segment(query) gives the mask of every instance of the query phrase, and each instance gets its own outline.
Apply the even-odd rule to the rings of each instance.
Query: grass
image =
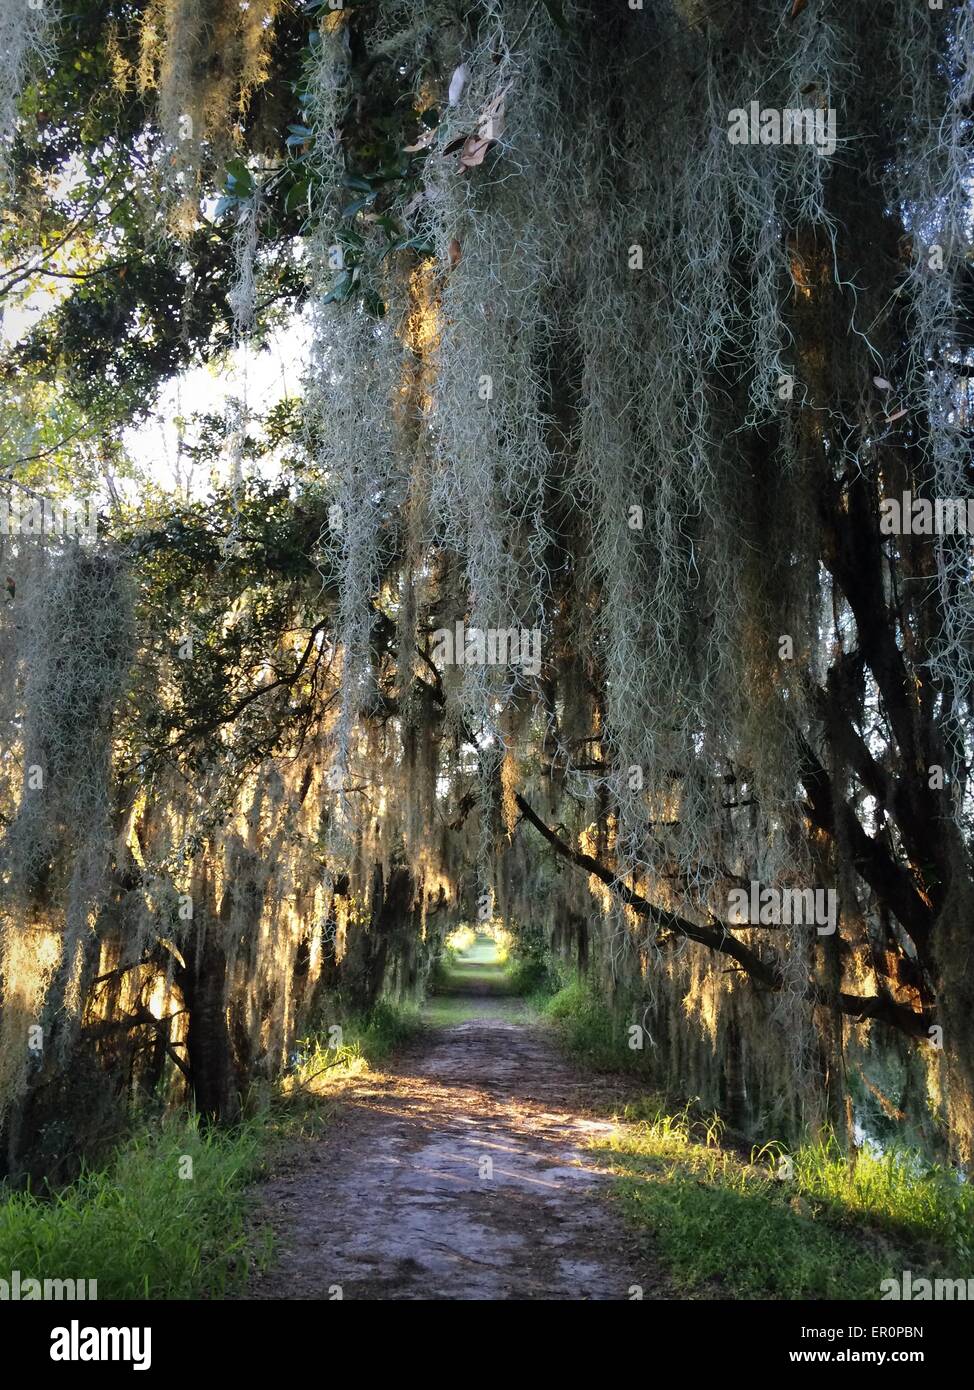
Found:
[[[674,1115],[655,1097],[631,1106],[613,1136],[592,1142],[593,1157],[614,1172],[615,1192],[630,1223],[647,1235],[685,1291],[714,1291],[731,1298],[876,1299],[883,1279],[907,1269],[929,1277],[966,1275],[972,1259],[974,1191],[949,1170],[923,1163],[907,1151],[861,1152],[850,1161],[831,1137],[789,1153],[771,1143],[747,1157],[722,1144],[722,1122],[685,1109]],[[324,1127],[345,1080],[382,1064],[425,1022],[454,1023],[477,1015],[478,999],[458,994],[433,998],[424,1014],[381,1002],[366,1015],[343,1019],[341,1034],[315,1035],[301,1042],[291,1070],[269,1095],[251,1097],[252,1116],[236,1128],[204,1130],[187,1115],[138,1129],[102,1169],[85,1171],[72,1185],[54,1193],[0,1192],[0,1277],[97,1279],[99,1298],[160,1299],[220,1297],[244,1285],[248,1273],[270,1250],[247,1226],[248,1192],[278,1144]],[[527,992],[557,1026],[570,1050],[593,1065],[629,1069],[641,1059],[626,1047],[626,1032],[580,980],[547,994],[531,961],[521,970],[516,956],[502,969],[475,959],[455,965],[448,974],[514,1001]]]
[[[22,1278],[68,1278],[96,1280],[98,1299],[184,1299],[221,1294],[240,1280],[259,1253],[246,1233],[244,1191],[260,1170],[261,1126],[256,1120],[227,1131],[202,1131],[193,1119],[184,1118],[133,1134],[104,1169],[83,1172],[69,1187],[45,1196],[29,1192],[11,1192],[0,1201],[0,1278],[18,1269]]]
[[[510,1005],[516,1009],[515,998],[520,992],[516,987],[505,946],[486,934],[474,935],[461,951],[446,950],[438,963],[433,992],[427,1001],[423,1011],[424,1022],[435,1027],[447,1027],[483,1017],[486,1008],[492,1015],[496,1014],[497,1001],[504,1001],[503,1007]]]
[[[530,999],[535,1007],[542,1009],[551,992],[548,969],[543,961],[534,956],[522,957],[513,954],[509,959],[507,974],[509,989],[512,994]]]
[[[316,1033],[298,1042],[292,1069],[281,1088],[284,1095],[306,1088],[311,1080],[331,1072],[356,1074],[371,1067],[380,1067],[420,1028],[420,1010],[380,1000],[367,1013],[346,1015],[342,1019],[339,1033],[330,1026],[324,1033]],[[341,1016],[341,1011],[335,1006],[329,1012]],[[341,1076],[329,1078],[337,1081]]]
[[[287,1140],[318,1131],[328,1122],[330,1112],[321,1100],[337,1094],[344,1079],[381,1064],[419,1026],[418,1013],[380,1002],[367,1015],[344,1020],[339,1046],[329,1046],[329,1036],[304,1039],[290,1073],[268,1095],[255,1092],[248,1102],[254,1112],[240,1126],[202,1129],[194,1116],[181,1115],[137,1129],[102,1169],[84,1170],[73,1184],[52,1192],[0,1190],[0,1279],[19,1269],[21,1278],[97,1280],[97,1298],[166,1300],[219,1297],[244,1286],[249,1271],[269,1257],[269,1240],[256,1236],[246,1223],[250,1186],[261,1175],[275,1149]]]
[[[629,1123],[620,1127],[611,1141],[596,1144],[596,1156],[614,1170],[616,1192],[631,1223],[651,1235],[675,1276],[690,1291],[713,1287],[730,1297],[802,1299],[878,1299],[881,1279],[909,1268],[933,1275],[966,1276],[974,1256],[974,1189],[951,1170],[930,1164],[913,1151],[892,1146],[880,1155],[865,1148],[850,1158],[832,1135],[801,1145],[791,1154],[778,1142],[752,1152],[749,1161],[721,1142],[723,1127],[718,1117],[693,1116],[689,1106],[674,1115],[655,1097],[628,1111]],[[582,979],[575,977],[556,992],[532,1001],[556,1026],[565,1049],[590,1066],[613,1071],[640,1071],[645,1054],[628,1046],[628,1030]]]
[[[468,927],[460,928],[447,937],[437,962],[434,988],[443,991],[462,989],[464,985],[477,985],[485,987],[484,992],[522,996],[546,995],[550,993],[549,970],[544,958],[535,951],[521,952],[511,934],[496,925],[486,929],[477,932]]]
[[[428,999],[423,1013],[424,1021],[431,1027],[450,1027],[484,1017],[483,1001],[474,996],[467,996],[456,994],[435,994]]]
[[[536,996],[534,1002],[544,1016],[554,1021],[559,1027],[562,1042],[569,1052],[594,1067],[612,1070],[635,1070],[641,1066],[642,1052],[629,1048],[627,1029],[581,977],[575,977],[553,994]]]
[[[934,1253],[940,1249],[959,1264],[970,1266],[974,1260],[974,1190],[950,1168],[924,1162],[917,1153],[893,1146],[880,1155],[862,1149],[852,1162],[844,1156],[835,1140],[828,1138],[817,1144],[801,1146],[793,1157],[796,1188],[823,1206],[834,1221],[856,1223],[864,1222],[899,1239],[929,1245]]]
[[[790,1156],[776,1143],[752,1153],[749,1161],[721,1145],[722,1124],[717,1117],[692,1119],[690,1107],[673,1116],[656,1101],[629,1110],[630,1123],[592,1145],[598,1159],[614,1171],[616,1194],[630,1223],[649,1234],[677,1280],[690,1292],[710,1287],[724,1297],[799,1299],[879,1299],[881,1280],[908,1268],[956,1274],[967,1269],[972,1207],[970,1191],[944,1170],[921,1167],[915,1158],[901,1154],[844,1156],[833,1139],[801,1146]]]

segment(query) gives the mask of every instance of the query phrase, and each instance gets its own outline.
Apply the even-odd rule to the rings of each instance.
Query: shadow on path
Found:
[[[407,1047],[387,1074],[368,1073],[341,1093],[335,1120],[323,1138],[308,1142],[291,1166],[259,1189],[260,1218],[275,1231],[277,1262],[251,1287],[249,1298],[329,1299],[338,1286],[344,1299],[626,1299],[635,1283],[651,1298],[667,1296],[614,1211],[601,1199],[609,1179],[583,1151],[585,1141],[612,1129],[603,1118],[616,1093],[614,1081],[580,1072],[561,1056],[547,1030],[508,992],[505,971],[494,959],[492,943],[481,938],[459,961],[426,1013],[431,1025]]]

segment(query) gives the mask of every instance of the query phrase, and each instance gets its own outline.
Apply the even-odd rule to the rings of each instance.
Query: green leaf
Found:
[[[306,203],[310,186],[310,180],[305,179],[295,183],[288,191],[284,202],[285,212],[291,212]]]
[[[253,180],[251,174],[243,160],[238,158],[230,161],[227,166],[227,182],[230,187],[230,191],[237,197],[247,197],[253,190]]]
[[[341,211],[344,218],[351,218],[372,202],[376,194],[372,192],[367,196],[354,201]]]
[[[402,238],[393,242],[385,249],[382,259],[396,251],[407,249],[412,249],[421,254],[432,254],[434,248],[427,237],[419,235],[408,238]]]
[[[342,303],[348,298],[354,283],[352,270],[343,270],[339,276],[332,288],[323,298],[322,303],[326,304],[331,302]]]

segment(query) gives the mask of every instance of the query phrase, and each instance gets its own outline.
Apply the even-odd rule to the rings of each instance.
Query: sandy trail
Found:
[[[343,1091],[325,1136],[304,1145],[292,1162],[258,1190],[259,1218],[275,1232],[275,1263],[250,1287],[250,1298],[291,1299],[345,1299],[627,1299],[635,1283],[651,1298],[660,1278],[646,1266],[619,1218],[603,1199],[608,1180],[581,1147],[593,1135],[611,1129],[603,1116],[614,1099],[613,1082],[579,1072],[559,1054],[545,1028],[532,1022],[516,1000],[500,996],[477,954],[460,968],[452,1001],[463,1021],[431,1028],[411,1044],[387,1073],[366,1076]]]

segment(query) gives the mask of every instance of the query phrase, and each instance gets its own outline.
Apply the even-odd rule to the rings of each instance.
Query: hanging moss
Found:
[[[6,4],[0,9],[0,197],[5,200],[11,196],[9,160],[18,122],[18,102],[25,84],[50,59],[60,19],[60,8],[53,0],[37,5],[28,5],[25,0],[24,5]]]
[[[969,247],[961,170],[966,87],[947,76],[942,55],[969,51],[968,23],[907,6],[901,30],[830,5],[791,18],[769,2],[729,21],[717,6],[679,4],[595,20],[585,5],[566,6],[568,38],[555,40],[540,7],[482,5],[458,28],[448,6],[427,4],[419,43],[414,7],[388,7],[377,30],[351,16],[324,25],[315,114],[325,188],[356,150],[344,104],[358,102],[355,53],[400,86],[400,110],[437,107],[435,138],[404,121],[401,139],[431,149],[420,184],[383,196],[382,212],[432,248],[438,268],[420,397],[402,421],[388,405],[414,372],[393,330],[329,303],[321,309],[315,391],[344,413],[319,417],[342,512],[343,646],[355,669],[345,719],[366,714],[377,609],[400,514],[409,516],[408,572],[397,622],[401,686],[432,626],[541,630],[545,675],[484,663],[435,673],[445,716],[477,758],[482,883],[498,885],[507,913],[538,913],[537,877],[509,847],[515,789],[546,799],[552,819],[567,819],[569,843],[609,859],[620,884],[636,885],[656,906],[701,922],[726,919],[728,889],[751,881],[782,888],[841,882],[845,905],[842,948],[832,952],[807,927],[739,933],[777,979],[773,999],[760,1004],[703,949],[656,940],[598,884],[587,906],[574,885],[548,897],[548,923],[576,910],[601,923],[603,967],[662,1009],[686,1086],[711,1086],[731,1053],[762,1114],[787,1087],[795,1123],[841,1113],[843,1027],[820,1002],[851,987],[886,989],[869,966],[882,933],[841,822],[827,844],[808,820],[808,770],[824,755],[834,798],[862,798],[856,772],[840,752],[846,728],[876,696],[875,685],[848,686],[838,727],[822,726],[823,694],[836,648],[851,653],[864,607],[835,566],[821,564],[833,540],[821,527],[822,499],[852,461],[841,452],[855,436],[861,463],[873,448],[875,379],[892,370],[896,338],[878,324],[899,267],[872,264],[852,287],[849,268],[893,201],[928,213],[959,256]],[[834,116],[836,140],[828,145],[730,144],[728,113],[752,103]],[[950,272],[932,290],[918,275],[911,390],[931,391],[925,360],[948,344],[957,310]],[[893,73],[893,144],[847,174],[849,133],[862,128]],[[922,404],[945,493],[961,491],[949,398]],[[956,653],[962,651],[968,547],[954,544],[937,558]],[[400,315],[417,262],[405,251],[384,257],[375,292]],[[366,247],[382,238],[368,207],[352,221]],[[335,235],[336,202],[319,207],[322,245]],[[426,783],[415,787],[421,821],[436,815]],[[617,84],[604,82],[623,48],[632,53]],[[330,367],[336,352],[348,351],[358,376]],[[431,593],[430,576],[447,572],[462,579]],[[509,718],[525,695],[538,720]],[[417,573],[423,576],[423,625],[412,591]],[[963,670],[939,666],[943,679],[967,685]],[[957,875],[970,876],[958,837]],[[577,689],[584,669],[597,700]],[[909,159],[934,134],[935,152]],[[373,273],[362,251],[355,278]]]
[[[545,4],[393,0],[319,13],[299,92],[307,210],[301,253],[313,339],[304,379],[301,554],[268,602],[252,572],[212,619],[211,637],[237,649],[199,703],[180,705],[165,621],[139,640],[157,683],[152,759],[113,743],[108,726],[126,664],[96,621],[71,650],[5,633],[20,685],[3,713],[10,743],[53,789],[43,804],[7,780],[10,975],[37,955],[23,1018],[63,1001],[82,1015],[90,960],[77,946],[96,917],[111,975],[135,973],[104,1008],[137,1010],[151,979],[161,1001],[147,1022],[207,1113],[231,1114],[246,1080],[282,1069],[306,1011],[339,988],[366,1005],[382,990],[418,987],[445,918],[494,913],[583,966],[609,1005],[621,1047],[631,1024],[646,1030],[645,1070],[665,1086],[700,1095],[755,1131],[852,1122],[881,1070],[882,1035],[892,1024],[914,1048],[897,1111],[928,1130],[946,1121],[954,1154],[970,1149],[969,961],[972,558],[969,537],[889,537],[879,524],[884,496],[907,487],[963,497],[968,474],[971,14],[895,0],[888,25],[863,6],[669,0],[637,11],[564,1],[564,33]],[[172,184],[195,219],[202,183],[237,142],[249,99],[266,78],[277,6],[157,2],[144,14],[141,90],[156,89]],[[24,566],[46,632],[57,604],[114,610],[124,581],[100,550],[74,573]],[[228,306],[244,363],[261,260],[264,188],[236,207]],[[734,920],[728,895],[751,887],[835,892],[835,934],[783,922]],[[730,140],[731,114],[754,106],[828,120],[834,139],[793,143]],[[246,540],[246,390],[232,418],[232,519],[220,551],[221,574]],[[493,634],[494,658],[446,660],[436,635]],[[77,746],[96,732],[98,772],[75,776]],[[108,903],[106,825],[114,791],[118,826]]]

